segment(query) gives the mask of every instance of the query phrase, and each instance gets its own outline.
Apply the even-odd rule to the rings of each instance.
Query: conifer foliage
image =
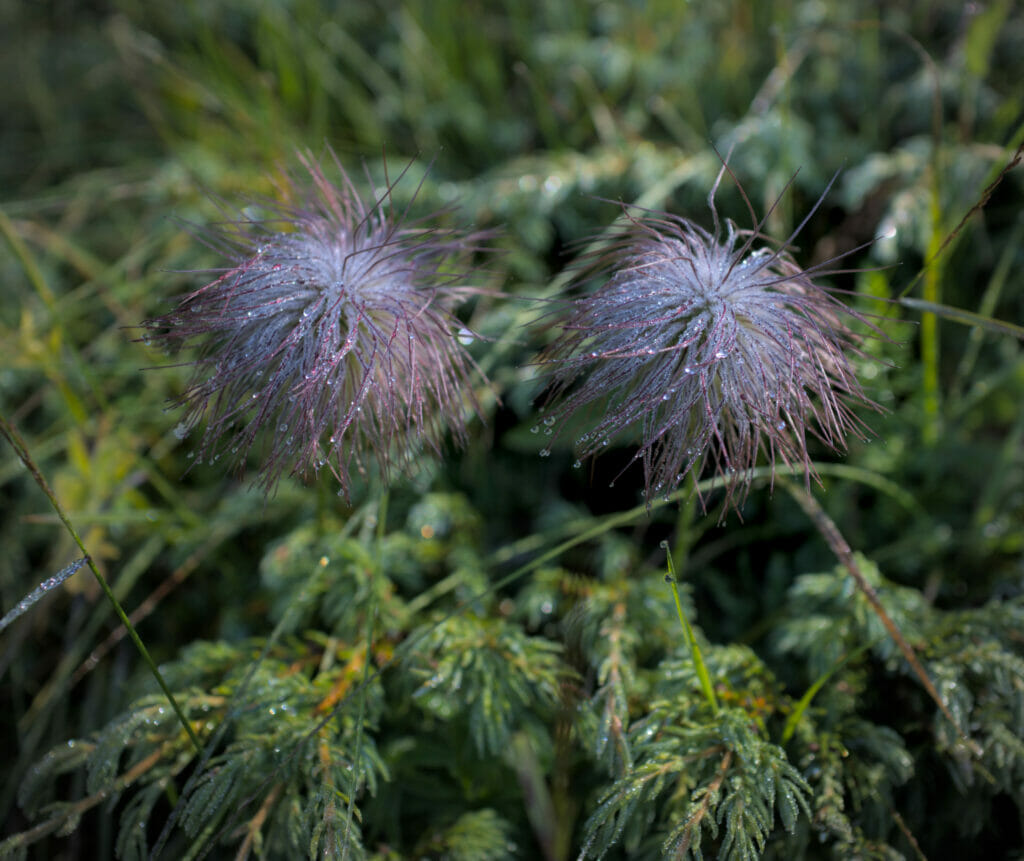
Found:
[[[1020,91],[1024,14],[1011,2],[614,3],[579,0],[467,4],[462,0],[4,4],[0,66],[17,85],[0,88],[0,549],[0,859],[594,861],[786,861],[1017,858],[1024,841],[1024,315]]]

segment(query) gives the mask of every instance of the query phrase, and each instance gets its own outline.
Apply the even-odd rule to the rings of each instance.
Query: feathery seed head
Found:
[[[561,332],[540,359],[553,367],[547,421],[558,434],[575,413],[596,414],[594,425],[576,441],[578,457],[589,457],[629,430],[639,433],[641,443],[633,459],[643,464],[646,500],[669,493],[707,460],[726,485],[726,506],[742,504],[761,450],[773,468],[777,459],[803,467],[808,480],[813,473],[805,437],[810,432],[835,449],[843,449],[847,432],[864,428],[849,408],[856,403],[871,405],[856,379],[850,358],[862,352],[845,319],[864,320],[812,280],[825,265],[802,271],[786,250],[807,219],[780,249],[756,245],[763,222],[752,231],[741,231],[729,220],[722,229],[713,205],[717,182],[708,197],[715,223],[712,233],[682,217],[623,206],[624,220],[604,248],[582,255],[576,284],[604,275],[608,279],[596,291],[572,302],[560,324]]]
[[[459,444],[466,440],[466,405],[478,408],[471,388],[475,367],[464,348],[465,331],[452,309],[474,288],[459,286],[467,272],[457,270],[485,237],[408,221],[405,212],[393,212],[391,186],[368,206],[331,153],[342,182],[334,185],[311,155],[299,156],[309,181],[292,181],[286,190],[299,204],[264,203],[269,220],[238,220],[219,227],[210,242],[233,263],[208,284],[183,298],[171,313],[145,322],[150,338],[177,346],[199,344],[200,350],[189,385],[177,404],[186,407],[184,427],[191,428],[207,417],[197,456],[212,460],[227,452],[239,465],[258,447],[260,484],[269,492],[284,473],[303,474],[328,466],[348,498],[352,463],[361,468],[366,454],[376,459],[385,478],[393,466],[406,471],[420,443],[437,452],[448,429]]]

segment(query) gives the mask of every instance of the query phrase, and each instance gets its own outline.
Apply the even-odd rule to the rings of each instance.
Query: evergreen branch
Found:
[[[0,844],[0,858],[18,851],[24,852],[26,847],[48,835],[65,829],[69,824],[75,825],[84,813],[100,804],[128,787],[154,767],[162,758],[164,754],[162,749],[158,748],[109,785],[78,801],[60,806],[59,812],[51,818],[28,830],[12,836]]]
[[[917,840],[906,824],[903,818],[897,810],[893,809],[891,811],[892,817],[897,826],[910,844],[918,861],[927,861],[926,857],[922,851]]]
[[[623,648],[624,627],[627,619],[626,604],[618,600],[613,607],[610,617],[601,626],[600,635],[608,641],[608,657],[601,663],[598,680],[601,686],[595,695],[595,700],[603,694],[605,700],[601,715],[596,754],[600,758],[608,748],[608,740],[614,740],[614,748],[610,752],[609,763],[614,772],[614,753],[618,753],[622,771],[628,770],[632,764],[632,757],[626,732],[626,726],[629,720],[628,697],[626,689],[626,677],[631,675],[628,659]]]
[[[283,783],[277,783],[272,787],[255,815],[245,826],[245,837],[236,854],[235,861],[246,861],[261,830],[272,808],[281,794],[283,787]]]
[[[728,773],[733,755],[733,750],[726,750],[718,767],[717,773],[709,785],[702,790],[702,798],[700,804],[683,825],[682,831],[674,852],[673,856],[676,861],[683,861],[690,848],[694,836],[700,834],[700,828],[712,805],[717,800],[723,781]]]

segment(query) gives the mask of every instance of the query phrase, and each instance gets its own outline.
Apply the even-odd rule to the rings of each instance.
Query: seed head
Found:
[[[740,230],[730,221],[721,226],[713,203],[718,180],[708,198],[715,224],[711,232],[682,217],[623,206],[623,221],[601,249],[583,254],[576,283],[586,283],[602,275],[608,280],[595,291],[570,303],[559,325],[561,332],[540,359],[553,367],[547,420],[557,435],[575,413],[593,414],[595,423],[576,442],[581,459],[599,453],[610,441],[631,432],[640,436],[640,446],[633,459],[643,464],[646,500],[672,492],[692,472],[694,481],[704,461],[725,481],[726,503],[738,507],[745,498],[760,451],[774,470],[776,460],[802,467],[808,480],[813,473],[806,437],[810,432],[834,449],[843,449],[847,432],[864,429],[850,408],[855,403],[870,404],[854,375],[851,358],[860,354],[858,340],[845,321],[852,317],[866,322],[813,280],[828,264],[801,270],[787,250],[807,218],[780,248],[763,245],[762,221],[751,231]]]
[[[284,473],[305,474],[328,466],[348,498],[352,463],[361,469],[367,453],[376,459],[385,478],[394,466],[406,472],[421,444],[437,452],[448,429],[459,444],[465,441],[467,405],[477,409],[472,387],[475,366],[462,345],[467,333],[452,310],[474,288],[459,286],[467,272],[458,268],[478,246],[484,235],[439,228],[426,221],[412,222],[394,208],[391,185],[371,204],[364,202],[332,153],[340,183],[330,182],[322,165],[308,155],[299,156],[308,178],[287,181],[285,196],[299,203],[261,203],[269,218],[257,221],[244,218],[219,226],[207,240],[232,261],[214,280],[183,298],[171,313],[145,322],[150,338],[176,347],[195,344],[200,350],[190,382],[177,404],[185,408],[183,428],[189,429],[207,417],[197,456],[211,461],[224,454],[241,466],[254,449],[259,457],[259,483],[269,492]]]

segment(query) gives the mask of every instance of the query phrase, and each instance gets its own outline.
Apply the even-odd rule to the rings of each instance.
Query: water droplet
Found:
[[[178,440],[182,440],[186,438],[190,431],[190,427],[184,422],[180,422],[174,429],[174,435]]]
[[[686,375],[693,375],[698,372],[698,368],[691,366],[685,366],[683,370]]]
[[[659,547],[664,550],[667,550],[669,546],[669,542],[667,540],[663,540],[659,542]]]
[[[542,448],[539,453],[542,458],[546,458],[551,454],[551,450],[548,448]]]
[[[287,423],[283,423],[279,425],[279,432],[283,432],[287,431],[288,427]]]
[[[716,359],[723,359],[727,357],[728,353],[724,350],[716,351],[714,355]]]
[[[780,420],[776,425],[777,430],[782,431],[786,429],[786,423],[784,420]]]
[[[538,433],[540,429],[539,426],[536,425],[530,428],[530,432],[534,434]]]
[[[467,346],[473,343],[474,339],[473,333],[467,327],[461,327],[456,338],[462,346]]]
[[[573,468],[580,468],[581,466],[581,462],[580,460],[576,460],[573,464]]]

